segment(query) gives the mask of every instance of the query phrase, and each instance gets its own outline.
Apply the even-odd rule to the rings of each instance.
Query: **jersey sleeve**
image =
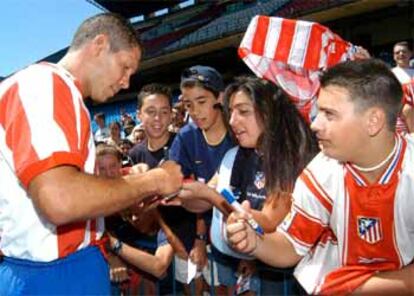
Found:
[[[81,112],[79,97],[76,97],[76,104],[73,95],[74,90],[59,76],[51,71],[42,70],[38,71],[28,71],[22,74],[16,85],[8,90],[4,97],[7,103],[9,117],[5,118],[6,144],[12,152],[13,164],[16,174],[26,188],[34,177],[51,168],[65,164],[71,165],[82,168],[87,156],[81,150],[85,148],[85,140],[87,145],[87,132],[85,128],[90,118]]]
[[[161,229],[160,229],[157,234],[157,247],[159,247],[169,244],[169,243],[166,236],[165,232]]]
[[[324,188],[314,175],[310,169],[305,169],[296,182],[293,194],[293,202],[291,210],[283,222],[278,228],[278,231],[283,233],[293,245],[297,254],[304,257],[315,245],[326,228],[329,228],[329,222],[332,209],[332,200]]]

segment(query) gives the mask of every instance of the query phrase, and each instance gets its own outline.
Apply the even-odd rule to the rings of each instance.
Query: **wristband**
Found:
[[[204,241],[207,241],[207,235],[205,234],[196,234],[195,237],[196,239]]]
[[[119,255],[120,252],[122,248],[123,244],[120,240],[117,239],[114,244],[112,248],[113,253],[117,255]]]

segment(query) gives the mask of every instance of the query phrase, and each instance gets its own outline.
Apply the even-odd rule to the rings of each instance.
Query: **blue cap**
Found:
[[[205,87],[214,91],[220,92],[224,90],[224,85],[222,77],[220,73],[213,68],[207,66],[197,65],[186,69],[182,72],[181,79],[181,84],[182,84],[188,81],[193,81],[193,82],[197,81],[205,86]]]

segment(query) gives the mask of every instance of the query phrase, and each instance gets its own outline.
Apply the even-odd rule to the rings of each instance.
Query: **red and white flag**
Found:
[[[287,94],[291,96],[301,112],[306,114],[305,118],[309,119],[309,114],[319,87],[319,72],[352,57],[354,49],[351,43],[345,41],[322,25],[312,22],[264,16],[255,16],[251,21],[241,43],[238,51],[239,55],[257,76],[271,81],[281,87]]]

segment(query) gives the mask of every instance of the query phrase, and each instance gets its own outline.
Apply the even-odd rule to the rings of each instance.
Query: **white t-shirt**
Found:
[[[407,68],[396,67],[392,68],[392,71],[397,78],[400,82],[402,84],[409,83],[412,81],[410,80],[414,78],[414,68]]]
[[[110,132],[108,127],[103,127],[105,128],[98,128],[96,132],[95,131],[94,140],[97,142],[105,142],[110,136]]]

